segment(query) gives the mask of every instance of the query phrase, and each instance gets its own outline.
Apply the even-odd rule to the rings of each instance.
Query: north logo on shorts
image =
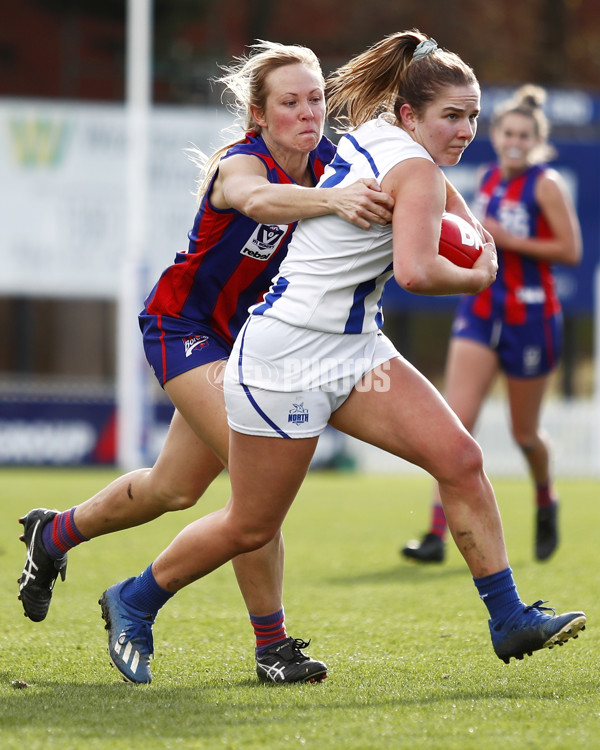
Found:
[[[257,227],[240,252],[242,254],[260,261],[268,261],[277,249],[288,228],[288,225],[258,225]]]
[[[303,403],[299,404],[293,404],[293,408],[289,411],[288,418],[288,422],[296,425],[308,423],[309,419],[309,410],[304,407]]]
[[[195,335],[183,339],[184,346],[185,350],[185,354],[186,358],[190,356],[194,350],[199,347],[202,348],[208,345],[209,338],[206,336]]]

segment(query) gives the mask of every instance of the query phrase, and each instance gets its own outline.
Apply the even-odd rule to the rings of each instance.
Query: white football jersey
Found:
[[[295,326],[333,333],[364,333],[376,330],[382,325],[381,298],[385,282],[392,276],[392,226],[371,225],[370,230],[364,230],[335,215],[326,215],[300,221],[295,231],[286,256],[263,302],[251,308],[252,314],[274,317]],[[344,187],[361,178],[375,178],[379,184],[393,167],[404,160],[417,157],[433,161],[427,151],[404,131],[380,117],[364,124],[340,138],[335,159],[327,166],[318,187]]]

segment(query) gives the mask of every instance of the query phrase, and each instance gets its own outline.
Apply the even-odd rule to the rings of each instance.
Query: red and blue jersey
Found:
[[[545,320],[561,312],[561,306],[557,296],[551,264],[497,247],[498,253],[498,273],[495,282],[485,290],[471,297],[464,297],[461,301],[461,310],[465,313],[469,311],[483,319],[494,318],[499,319],[508,324],[516,325]],[[535,183],[548,167],[544,165],[534,165],[518,176],[508,179],[503,179],[500,167],[494,164],[486,170],[474,202],[474,213],[481,222],[485,217],[493,217],[509,232],[524,238],[552,238],[552,232],[535,198]]]
[[[173,264],[165,270],[146,300],[145,313],[152,315],[186,319],[209,327],[223,340],[231,346],[248,315],[248,308],[258,302],[267,290],[285,255],[296,223],[283,225],[262,225],[234,209],[217,209],[211,203],[209,197],[216,173],[203,197],[190,232],[188,250],[177,253]],[[239,154],[256,156],[266,165],[268,181],[274,183],[295,183],[275,161],[261,137],[250,131],[243,142],[232,146],[222,158]],[[324,136],[315,150],[309,154],[309,163],[316,183],[335,154],[335,146]]]

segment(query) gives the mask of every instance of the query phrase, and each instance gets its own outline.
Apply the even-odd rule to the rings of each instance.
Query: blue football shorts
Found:
[[[200,366],[229,358],[231,346],[213,332],[211,328],[183,318],[153,315],[142,312],[139,316],[139,323],[143,336],[143,344],[146,358],[161,386],[176,376]]]
[[[329,333],[296,327],[270,317],[251,315],[237,339],[225,371],[224,386],[229,426],[236,431],[251,435],[290,438],[305,438],[318,436],[323,432],[331,416],[346,400],[354,388],[362,390],[384,390],[389,383],[386,373],[386,363],[400,355],[388,338],[378,331],[361,334]],[[381,365],[377,373],[371,372]]]
[[[477,341],[496,352],[502,370],[507,376],[519,378],[533,378],[549,374],[556,368],[562,351],[562,313],[548,318],[535,320],[518,325],[505,323],[501,318],[493,317],[484,319],[468,311],[461,310],[455,319],[452,328],[452,336]]]

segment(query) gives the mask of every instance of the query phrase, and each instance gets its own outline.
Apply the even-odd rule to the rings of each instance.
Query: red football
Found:
[[[459,216],[446,212],[442,216],[441,234],[439,245],[439,253],[456,265],[465,268],[471,268],[482,251],[482,243],[479,235],[469,223]]]

